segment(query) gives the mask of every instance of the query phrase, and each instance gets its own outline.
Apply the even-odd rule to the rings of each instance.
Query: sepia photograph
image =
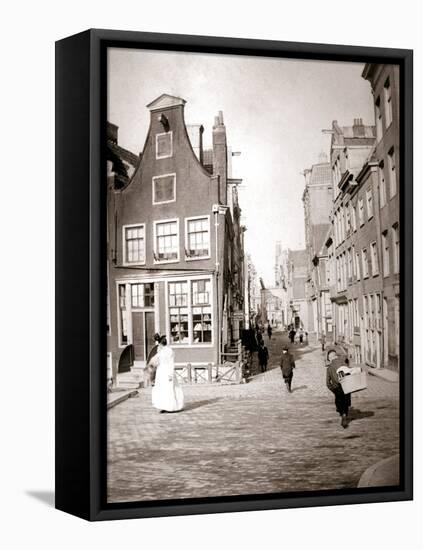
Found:
[[[333,491],[400,486],[400,326],[400,65],[107,47],[107,335],[107,378],[101,391],[107,394],[107,500],[108,504]]]

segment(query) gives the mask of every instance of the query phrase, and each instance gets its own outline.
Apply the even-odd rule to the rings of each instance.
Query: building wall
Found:
[[[395,369],[399,368],[399,338],[400,326],[399,311],[400,289],[399,258],[399,247],[396,255],[396,236],[399,240],[400,231],[399,222],[400,171],[399,142],[399,111],[400,107],[399,98],[400,83],[399,78],[399,67],[394,65],[387,65],[367,64],[363,72],[363,77],[369,81],[372,90],[376,119],[379,119],[377,135],[375,156],[378,163],[379,188],[383,190],[379,195],[385,196],[380,205],[380,234],[385,236],[389,252],[389,271],[383,278],[383,322],[385,337],[383,354],[385,366]],[[386,101],[390,96],[391,116],[389,116]],[[392,188],[395,192],[391,193],[391,175],[393,184]],[[392,169],[392,159],[394,159],[394,173]],[[389,89],[385,86],[389,82]]]
[[[217,363],[219,359],[219,340],[229,344],[232,338],[238,338],[244,320],[234,320],[234,313],[242,309],[244,293],[242,231],[239,223],[240,211],[238,204],[216,211],[216,205],[225,205],[227,200],[226,131],[221,113],[216,119],[213,132],[214,160],[212,176],[201,164],[191,145],[184,121],[184,100],[163,95],[150,105],[150,125],[140,163],[128,185],[112,193],[109,202],[109,253],[110,275],[109,280],[111,329],[109,347],[115,376],[123,349],[129,344],[134,345],[136,360],[143,362],[152,346],[154,332],[166,334],[175,354],[175,364]],[[191,254],[188,236],[188,221],[194,218],[200,219],[208,232],[208,251],[200,257]],[[134,227],[144,234],[145,257],[135,263],[130,262],[127,239]],[[177,236],[159,237],[160,231],[168,231],[161,223],[170,222],[174,229],[176,220]],[[173,247],[176,241],[177,258],[162,256],[166,246]],[[146,296],[143,304],[136,294],[140,288],[155,294],[153,298]],[[165,146],[157,144],[164,135]],[[180,327],[187,329],[177,333]]]

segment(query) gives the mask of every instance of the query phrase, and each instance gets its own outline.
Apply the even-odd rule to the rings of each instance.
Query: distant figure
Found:
[[[322,331],[321,340],[321,347],[322,351],[325,351],[326,337],[325,333],[323,332]]]
[[[264,342],[261,342],[261,343],[258,350],[258,356],[259,364],[261,372],[265,372],[267,369],[269,355],[267,347],[264,344]]]
[[[303,343],[304,333],[303,329],[301,328],[299,332],[299,343],[301,344]]]
[[[296,332],[292,327],[289,333],[289,338],[291,343],[294,344],[294,343]]]
[[[293,374],[293,370],[295,367],[295,363],[293,357],[289,352],[288,346],[284,346],[282,350],[282,354],[280,364],[281,369],[283,378],[286,385],[286,388],[289,393],[292,393],[291,385],[292,385]]]
[[[146,364],[150,383],[153,387],[155,383],[156,371],[156,367],[155,367],[151,364],[151,360],[156,356],[158,349],[159,342],[161,337],[159,333],[154,334],[154,341],[155,343],[153,347],[150,351],[148,355]]]
[[[348,412],[351,405],[351,394],[344,394],[343,390],[338,378],[337,369],[349,363],[349,359],[342,349],[341,351],[332,348],[328,351],[327,356],[328,366],[327,364],[326,383],[327,387],[335,395],[335,404],[336,410],[341,417],[341,424],[344,429],[348,427]]]
[[[269,340],[271,339],[272,335],[272,328],[270,324],[269,322],[267,330]]]
[[[151,362],[157,369],[155,385],[152,391],[152,405],[161,412],[176,412],[182,410],[184,405],[184,396],[181,388],[177,382],[174,371],[174,351],[168,346],[166,337],[162,336],[156,353]]]
[[[256,332],[256,336],[257,344],[259,347],[262,342],[263,344],[263,338],[261,330],[259,330]]]

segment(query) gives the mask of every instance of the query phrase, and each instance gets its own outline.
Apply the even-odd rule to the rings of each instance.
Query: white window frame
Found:
[[[379,261],[376,241],[370,243],[371,264],[372,270],[372,276],[374,277],[378,276],[380,272],[379,267]]]
[[[382,113],[381,104],[381,100],[380,96],[378,96],[375,101],[375,115],[376,129],[376,133],[377,143],[381,140],[383,133]]]
[[[393,273],[398,274],[400,270],[400,247],[399,228],[399,224],[395,223],[392,227],[392,238],[393,260]]]
[[[131,330],[129,324],[128,306],[127,285],[127,281],[121,281],[117,280],[115,283],[116,291],[116,302],[117,318],[118,340],[118,348],[122,349],[127,347],[128,345],[132,344],[132,337]],[[125,291],[125,305],[126,303],[125,311],[127,334],[127,342],[123,344],[122,337],[122,324],[121,315],[120,300],[119,287],[124,285]],[[129,306],[129,313],[131,310]]]
[[[357,281],[360,281],[361,279],[361,271],[360,260],[360,256],[359,252],[355,252],[356,270],[356,277]]]
[[[153,176],[152,179],[152,204],[155,205],[167,204],[169,203],[176,202],[176,173],[169,173],[167,174],[162,174],[158,176]],[[166,177],[173,177],[173,199],[162,201],[155,201],[155,184],[156,180],[162,179]]]
[[[191,257],[185,254],[185,261],[191,261],[202,260],[211,258],[211,236],[210,219],[210,215],[201,215],[197,216],[185,217],[185,251],[188,251],[189,244],[188,235],[188,227],[190,221],[201,220],[207,220],[208,228],[209,245],[208,246],[208,253],[207,255]]]
[[[373,217],[374,213],[373,195],[372,190],[371,188],[370,188],[366,190],[366,201],[367,219],[369,220]],[[368,206],[371,205],[370,207]]]
[[[365,224],[364,215],[364,202],[363,198],[360,198],[358,201],[359,226],[361,227]]]
[[[350,214],[352,230],[354,233],[357,229],[356,208],[351,202],[350,204],[351,212]]]
[[[393,121],[392,102],[392,86],[390,76],[385,81],[383,90],[384,100],[385,122],[385,129],[389,128]]]
[[[389,189],[390,199],[392,199],[397,193],[396,167],[396,152],[393,146],[389,151],[387,156],[388,160],[388,169]]]
[[[156,160],[159,160],[167,158],[171,158],[173,155],[173,131],[167,131],[169,132],[164,132],[156,134],[155,145]],[[171,153],[168,155],[163,155],[159,156],[158,151],[158,141],[159,137],[164,136],[162,135],[170,136]]]
[[[382,257],[383,277],[387,277],[390,276],[390,258],[389,233],[387,230],[382,232]]]
[[[386,205],[387,201],[386,183],[384,167],[384,163],[385,162],[381,161],[378,167],[378,171],[379,193],[379,208],[383,208]]]
[[[173,277],[165,281],[165,305],[166,327],[166,333],[169,345],[173,348],[182,349],[187,348],[191,349],[206,348],[214,348],[215,330],[214,294],[213,281],[212,275],[204,275]],[[192,281],[197,281],[199,280],[206,280],[210,281],[210,295],[211,317],[212,330],[211,331],[211,342],[203,343],[193,343],[193,328],[192,309],[196,306],[192,306]],[[188,316],[188,343],[171,343],[170,327],[169,298],[169,283],[180,282],[184,282],[186,281],[188,286],[187,302]]]
[[[367,248],[362,248],[361,252],[362,268],[363,279],[365,279],[369,277],[368,258],[368,252]]]
[[[136,223],[134,224],[127,224],[122,226],[122,251],[123,265],[128,267],[133,266],[142,266],[146,264],[146,255],[147,251],[146,242],[146,223]],[[126,229],[136,228],[137,227],[142,227],[144,231],[144,261],[130,262],[127,258],[126,235]]]
[[[179,218],[171,218],[169,219],[155,220],[153,223],[153,242],[154,260],[154,264],[160,264],[178,263],[180,260],[180,235]],[[177,258],[175,259],[165,260],[155,259],[158,258],[157,241],[157,226],[160,224],[171,223],[176,222],[177,226],[177,238],[178,242],[177,253]]]

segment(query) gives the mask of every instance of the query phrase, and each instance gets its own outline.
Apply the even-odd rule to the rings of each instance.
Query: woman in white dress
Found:
[[[157,368],[156,373],[155,384],[152,390],[152,405],[161,412],[176,412],[182,410],[184,405],[184,396],[181,388],[177,382],[174,370],[174,352],[167,344],[166,336],[162,336],[160,342],[157,353],[151,361],[151,364]]]

